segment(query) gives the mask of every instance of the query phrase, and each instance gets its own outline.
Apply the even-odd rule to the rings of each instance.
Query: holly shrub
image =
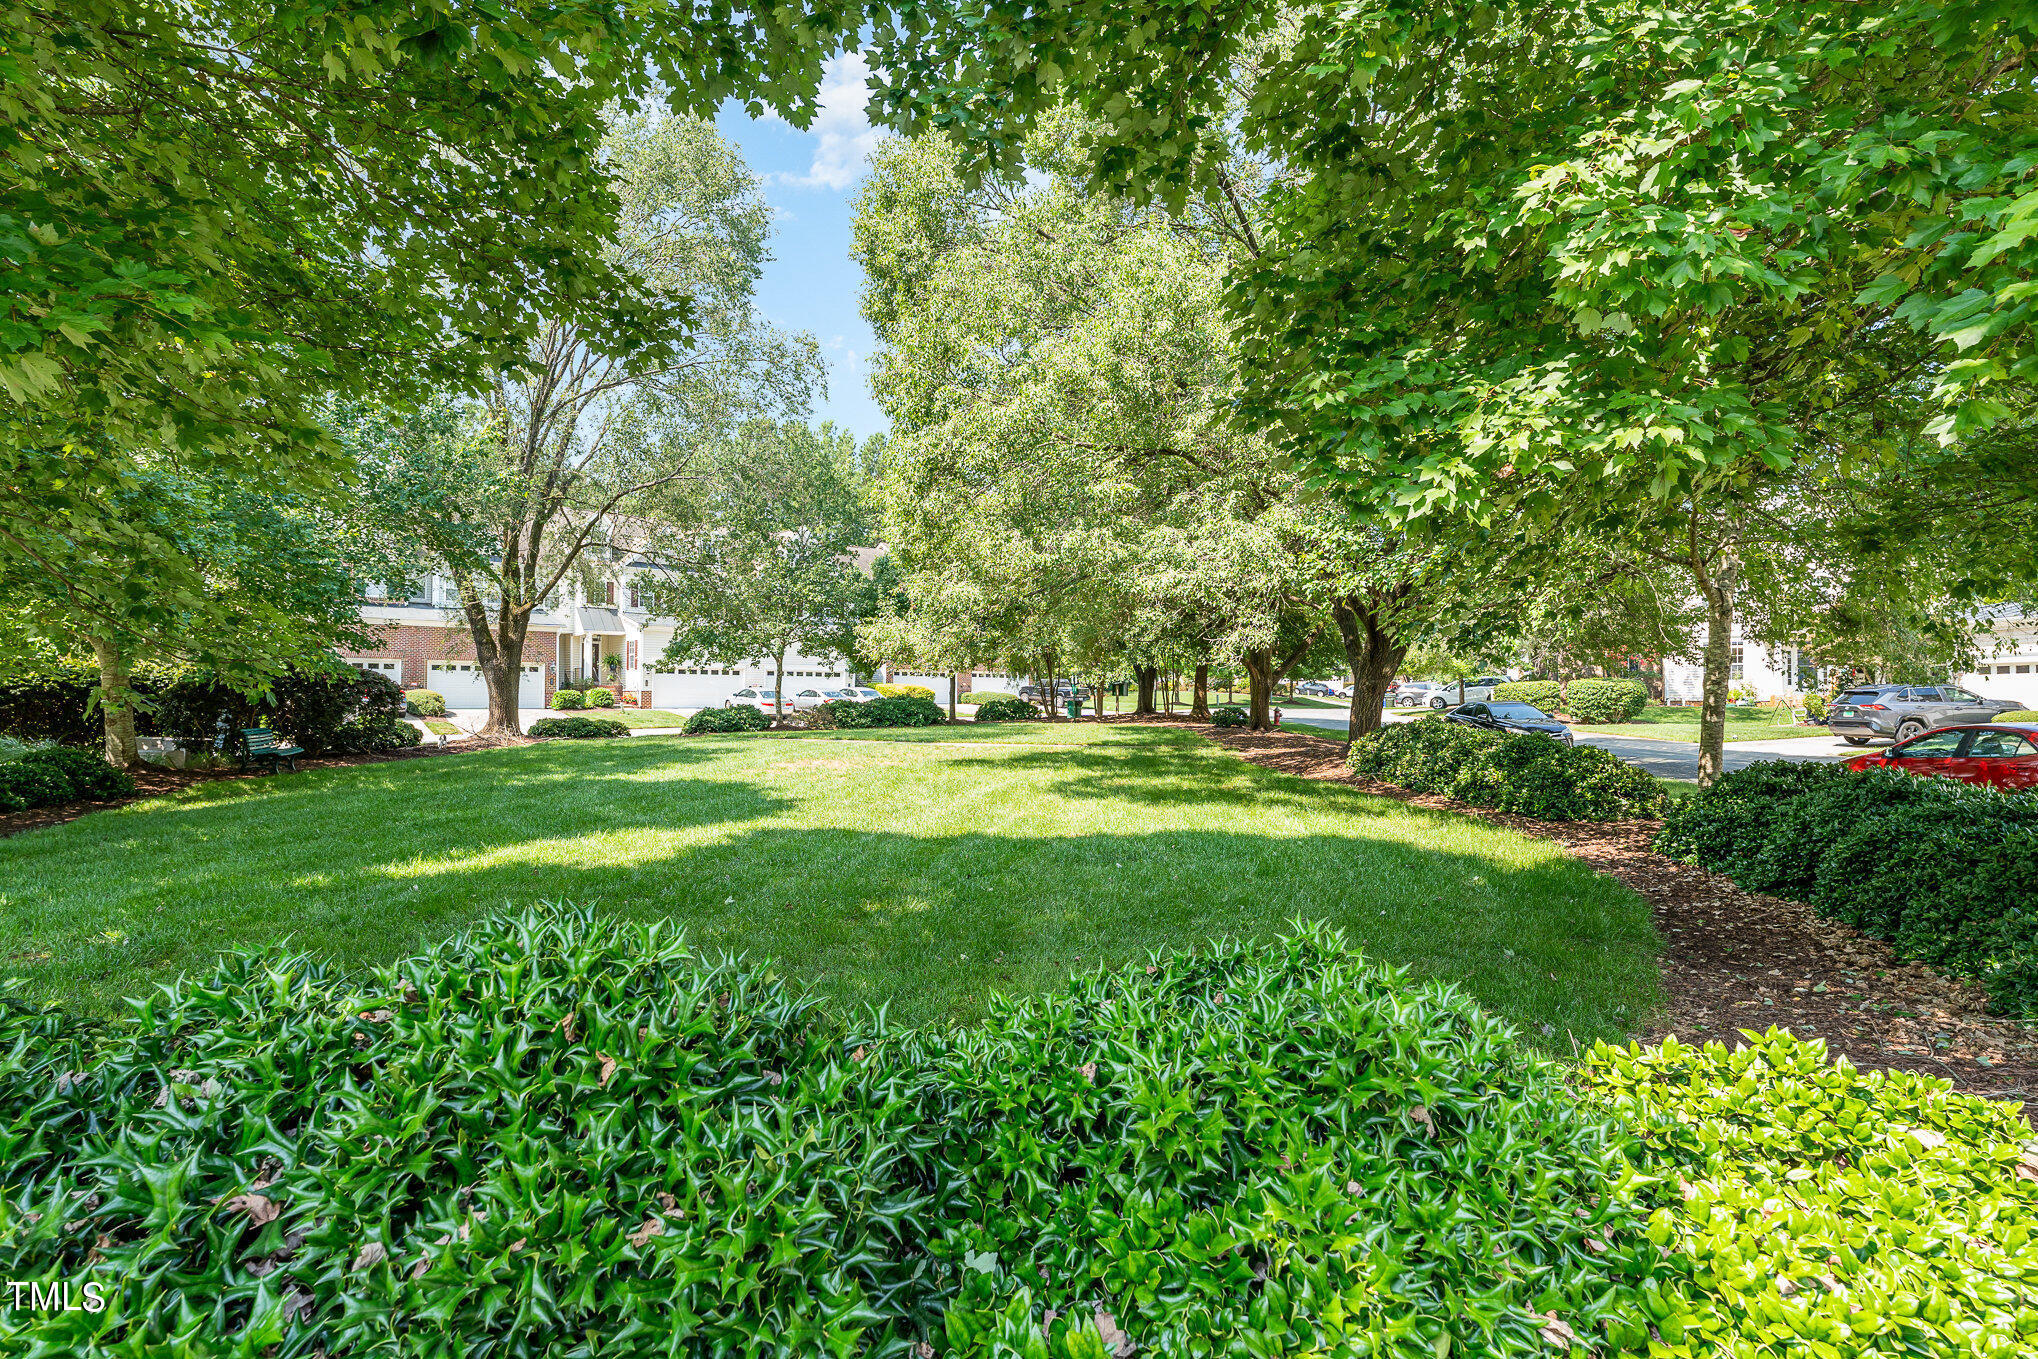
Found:
[[[681,733],[687,735],[763,730],[770,725],[770,720],[758,707],[745,705],[731,708],[703,708],[682,723]]]
[[[1726,874],[1748,889],[1807,901],[1817,913],[1889,942],[1901,953],[1979,982],[2000,1011],[2038,1020],[2038,901],[2030,885],[2038,880],[2038,798],[1878,767],[1855,773],[1842,766],[1766,762],[1725,776],[1673,810],[1655,844],[1660,851]]]
[[[820,705],[837,728],[844,729],[937,726],[947,720],[945,711],[929,697],[911,696],[888,696],[862,703],[849,700],[839,700]],[[918,686],[883,686],[898,688],[910,688]]]
[[[1687,1316],[1662,1319],[1651,1359],[1744,1355],[2007,1359],[2038,1353],[2038,1144],[2012,1105],[1956,1094],[1947,1082],[1900,1071],[1865,1073],[1827,1059],[1824,1046],[1773,1029],[1730,1052],[1717,1042],[1698,1049],[1668,1040],[1655,1050],[1595,1046],[1577,1075],[1584,1092],[1621,1118],[1641,1143],[1634,1155],[1654,1178],[1637,1182],[1650,1240],[1688,1264],[1695,1305]]]
[[[1550,820],[1610,820],[1663,815],[1669,798],[1655,777],[1607,752],[1590,746],[1569,746],[1542,734],[1501,734],[1433,717],[1381,728],[1354,742],[1347,763],[1355,772],[1389,782],[1414,792],[1443,794],[1477,806]]]
[[[985,722],[1019,721],[1040,718],[1040,710],[1032,703],[1009,695],[989,699],[977,706],[974,721]]]
[[[602,739],[630,736],[630,729],[626,723],[616,719],[577,717],[540,719],[532,724],[527,734],[535,738]]]

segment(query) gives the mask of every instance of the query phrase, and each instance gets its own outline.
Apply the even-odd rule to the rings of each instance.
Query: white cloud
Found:
[[[817,141],[810,169],[805,175],[781,174],[769,176],[773,182],[794,187],[843,191],[862,177],[867,159],[886,133],[869,125],[865,113],[869,72],[865,57],[858,52],[831,59],[824,69],[816,117],[808,131]]]

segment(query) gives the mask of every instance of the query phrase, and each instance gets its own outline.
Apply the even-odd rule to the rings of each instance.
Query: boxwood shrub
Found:
[[[619,720],[578,716],[563,718],[543,718],[533,723],[526,733],[535,738],[604,739],[630,736],[630,729],[627,724]]]
[[[1959,1095],[1946,1082],[1901,1071],[1865,1073],[1827,1060],[1824,1047],[1773,1029],[1730,1051],[1716,1043],[1698,1049],[1669,1040],[1654,1050],[1595,1046],[1577,1075],[1585,1094],[1620,1118],[1637,1139],[1637,1203],[1649,1213],[1648,1235],[1689,1265],[1689,1309],[1660,1321],[1655,1356],[1846,1355],[1849,1359],[1978,1358],[2032,1354],[2038,1347],[2038,1145],[2014,1105]]]
[[[1007,695],[987,699],[977,706],[974,721],[983,722],[1021,721],[1040,718],[1040,710],[1031,702]]]
[[[411,714],[422,717],[446,717],[447,707],[443,695],[436,691],[425,689],[406,690],[404,696]]]
[[[1578,722],[1622,724],[1645,711],[1648,695],[1647,688],[1635,680],[1582,678],[1570,681],[1564,688],[1563,711]]]
[[[562,687],[554,692],[550,706],[555,710],[565,711],[580,710],[586,706],[584,691]]]
[[[1819,913],[1889,942],[1901,953],[1979,982],[2004,1013],[2038,1020],[2038,902],[2029,885],[2038,881],[2038,798],[1942,779],[1922,779],[1889,768],[1852,772],[1839,765],[1795,766],[1766,762],[1723,777],[1676,808],[1656,840],[1658,850],[1726,874],[1747,888],[1806,901]]]
[[[1227,728],[1246,726],[1250,719],[1249,714],[1245,708],[1235,705],[1225,705],[1212,710],[1211,721],[1214,726]]]
[[[753,706],[744,705],[731,708],[703,708],[687,719],[681,726],[682,734],[689,735],[763,730],[770,726],[770,719],[759,709]]]
[[[584,691],[585,705],[590,708],[611,708],[617,706],[618,700],[615,691],[608,687],[591,687]]]
[[[1554,680],[1524,680],[1496,685],[1493,694],[1493,702],[1517,702],[1526,703],[1550,714],[1562,710],[1562,686]]]
[[[1442,794],[1482,807],[1550,820],[1610,820],[1663,815],[1669,798],[1653,775],[1593,746],[1568,746],[1541,734],[1505,735],[1465,726],[1440,716],[1380,728],[1355,742],[1346,762],[1353,771],[1417,792]]]
[[[897,698],[922,698],[932,702],[936,694],[930,687],[910,684],[875,684],[871,686],[882,696]]]
[[[350,720],[334,732],[330,751],[342,754],[379,753],[418,746],[423,739],[417,728],[402,718],[383,711]]]
[[[931,726],[946,722],[946,712],[929,697],[911,696],[888,696],[863,703],[839,699],[821,706],[837,728],[848,729]]]
[[[2013,710],[2001,714],[1993,720],[2005,722],[2015,722],[2038,723],[2038,710]]]
[[[94,751],[58,746],[43,746],[26,750],[14,759],[0,764],[0,813],[86,800],[104,801],[133,796],[136,791],[135,781],[126,771],[115,768]]]

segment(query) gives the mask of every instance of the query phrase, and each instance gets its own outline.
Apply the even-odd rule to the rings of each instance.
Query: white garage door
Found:
[[[398,660],[348,658],[348,663],[364,672],[382,674],[402,688],[403,679],[403,663]]]
[[[428,687],[441,694],[449,708],[486,708],[489,703],[484,672],[474,662],[433,662],[428,665]],[[544,690],[541,664],[524,664],[519,687],[519,707],[536,708],[544,706]]]
[[[746,682],[741,674],[713,674],[652,671],[646,677],[652,693],[654,706],[664,709],[719,706],[727,696]]]

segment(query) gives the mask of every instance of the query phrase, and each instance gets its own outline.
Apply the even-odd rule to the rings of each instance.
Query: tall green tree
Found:
[[[329,398],[405,404],[427,392],[485,393],[495,373],[522,363],[550,325],[569,324],[604,350],[656,365],[684,352],[699,321],[686,291],[638,286],[629,261],[609,251],[626,210],[603,139],[608,105],[649,103],[708,118],[732,98],[804,122],[813,115],[823,60],[853,38],[868,16],[860,2],[805,0],[735,10],[597,0],[556,4],[347,0],[0,0],[0,550],[0,569],[31,569],[30,537],[45,530],[91,542],[128,537],[135,580],[177,572],[175,548],[151,558],[152,537],[108,520],[160,475],[259,482],[307,495],[345,479],[347,462],[314,416]],[[87,572],[64,583],[72,607],[119,619],[124,597]]]
[[[770,658],[780,704],[773,725],[783,725],[785,656],[795,648],[812,657],[851,655],[860,610],[870,604],[871,589],[853,554],[870,543],[872,524],[861,498],[855,439],[832,426],[754,421],[714,456],[696,524],[660,533],[649,549],[663,568],[642,578],[648,608],[676,619],[666,660],[701,659],[731,664],[754,658]]]
[[[1262,250],[1233,272],[1232,308],[1255,364],[1239,406],[1313,477],[1339,485],[1365,510],[1413,521],[1437,514],[1611,538],[1678,571],[1706,610],[1702,777],[1719,770],[1730,639],[1752,539],[1804,449],[1825,443],[1832,412],[1915,377],[1933,389],[1932,435],[1960,442],[2005,417],[2017,386],[2038,377],[2038,232],[2031,231],[2027,175],[2038,150],[2034,11],[1994,0],[1748,5],[1735,0],[1673,0],[1617,6],[1395,1],[1272,12],[1247,5],[1177,6],[1109,17],[1090,4],[1042,9],[997,1],[961,10],[889,96],[902,117],[952,129],[984,160],[1014,157],[1052,96],[979,99],[984,80],[1026,46],[1057,51],[1058,92],[1110,125],[1090,158],[1094,180],[1178,199],[1207,183],[1239,78],[1250,84],[1235,135],[1281,156],[1288,174],[1263,205]],[[1247,67],[1245,46],[1270,37],[1280,58]]]
[[[458,411],[444,402],[392,417],[386,410],[347,412],[342,434],[368,479],[367,509],[380,511],[393,532],[412,534],[427,565],[451,577],[489,694],[488,732],[517,732],[519,677],[532,614],[588,570],[650,546],[663,525],[690,523],[696,489],[708,478],[709,451],[747,421],[802,415],[821,370],[812,338],[786,334],[759,318],[752,299],[769,237],[770,213],[754,177],[732,146],[703,119],[617,112],[602,151],[621,202],[616,235],[603,252],[614,268],[657,305],[685,306],[692,326],[685,349],[621,349],[568,316],[545,320],[523,363],[496,371],[483,399]]]
[[[363,581],[383,564],[372,547],[347,533],[327,505],[227,478],[203,478],[147,465],[98,493],[109,502],[90,522],[103,531],[87,536],[74,523],[18,529],[19,558],[0,557],[0,645],[20,665],[34,655],[92,653],[100,669],[97,693],[108,761],[125,767],[137,763],[136,700],[128,680],[135,661],[182,662],[209,670],[235,689],[255,695],[287,667],[331,665],[335,646],[366,641],[357,604]],[[137,558],[150,563],[146,578],[133,570]]]

